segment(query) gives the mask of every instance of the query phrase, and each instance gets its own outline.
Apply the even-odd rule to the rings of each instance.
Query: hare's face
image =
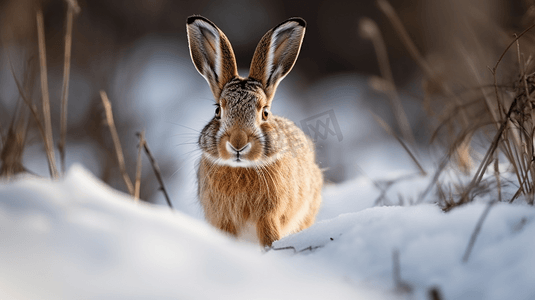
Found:
[[[235,78],[226,85],[216,106],[214,117],[203,130],[199,139],[199,144],[204,153],[216,163],[236,167],[248,167],[264,163],[273,156],[273,152],[268,145],[272,139],[274,126],[266,97],[261,84],[254,80]]]

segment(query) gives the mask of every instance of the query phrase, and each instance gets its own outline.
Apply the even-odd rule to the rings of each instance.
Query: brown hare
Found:
[[[307,23],[302,18],[291,18],[273,28],[264,35],[255,50],[248,78],[240,77],[237,72],[237,65],[232,47],[224,33],[209,20],[201,16],[192,16],[187,19],[187,30],[191,57],[198,71],[208,82],[216,101],[215,115],[202,131],[198,141],[202,154],[198,168],[198,194],[207,220],[214,226],[236,237],[241,237],[252,229],[261,245],[268,246],[285,235],[302,230],[312,225],[321,203],[322,173],[315,161],[315,156],[312,142],[292,121],[271,114],[270,107],[278,84],[291,70],[299,54]]]

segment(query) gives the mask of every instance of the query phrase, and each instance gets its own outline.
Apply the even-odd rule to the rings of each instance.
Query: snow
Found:
[[[379,293],[371,291],[362,285],[348,284],[343,277],[305,263],[299,263],[287,258],[278,258],[264,255],[257,246],[237,242],[200,221],[166,207],[133,202],[130,197],[113,190],[97,180],[81,166],[74,165],[64,180],[56,181],[28,177],[0,184],[0,299],[119,299],[323,299],[332,297],[338,299],[384,299]]]
[[[402,281],[414,287],[417,298],[425,299],[425,294],[431,287],[438,287],[445,299],[535,299],[535,289],[531,283],[534,279],[535,257],[532,250],[535,243],[531,237],[535,231],[535,209],[519,205],[499,204],[492,208],[483,226],[467,263],[463,264],[462,259],[472,232],[478,219],[487,205],[481,203],[467,205],[446,214],[437,207],[429,204],[406,207],[374,207],[355,213],[343,214],[333,219],[321,221],[308,230],[293,235],[278,241],[274,246],[278,248],[293,246],[298,251],[310,246],[322,246],[299,258],[300,261],[321,262],[356,282],[373,281],[388,290],[396,288],[392,277],[393,251],[399,251],[401,274]]]
[[[27,176],[0,185],[0,299],[74,299],[82,295],[84,299],[393,299],[426,299],[430,288],[438,288],[444,299],[535,299],[535,256],[533,252],[535,245],[535,208],[525,205],[495,204],[484,222],[467,263],[463,263],[462,258],[473,230],[487,204],[479,201],[445,213],[433,204],[406,206],[373,206],[379,192],[370,180],[363,177],[338,185],[327,186],[324,191],[324,203],[316,224],[308,229],[275,242],[273,251],[264,252],[257,246],[235,240],[215,230],[204,222],[167,207],[135,202],[131,198],[106,186],[80,165],[74,165],[64,179],[56,181]],[[393,276],[393,254],[399,253],[400,280],[410,291],[400,292]],[[392,193],[410,186],[417,187],[426,180],[417,177],[414,182],[403,182],[393,186]]]

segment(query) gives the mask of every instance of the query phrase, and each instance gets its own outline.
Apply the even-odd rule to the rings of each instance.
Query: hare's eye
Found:
[[[263,109],[263,113],[262,114],[263,120],[267,120],[269,116],[270,113],[268,107],[264,107]]]
[[[219,119],[221,118],[221,109],[219,105],[218,105],[215,110],[215,116],[218,120]]]

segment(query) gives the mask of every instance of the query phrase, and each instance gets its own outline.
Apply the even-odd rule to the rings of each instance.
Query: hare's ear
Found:
[[[237,76],[237,65],[232,47],[228,39],[222,31],[211,21],[201,16],[192,16],[187,19],[187,30],[190,53],[193,61],[199,73],[207,80],[216,99],[220,97],[221,92],[226,83]]]
[[[251,64],[249,77],[262,83],[268,99],[272,98],[279,83],[290,71],[297,59],[305,32],[306,22],[301,18],[296,17],[289,19],[273,28],[265,34],[259,43],[255,51]]]

